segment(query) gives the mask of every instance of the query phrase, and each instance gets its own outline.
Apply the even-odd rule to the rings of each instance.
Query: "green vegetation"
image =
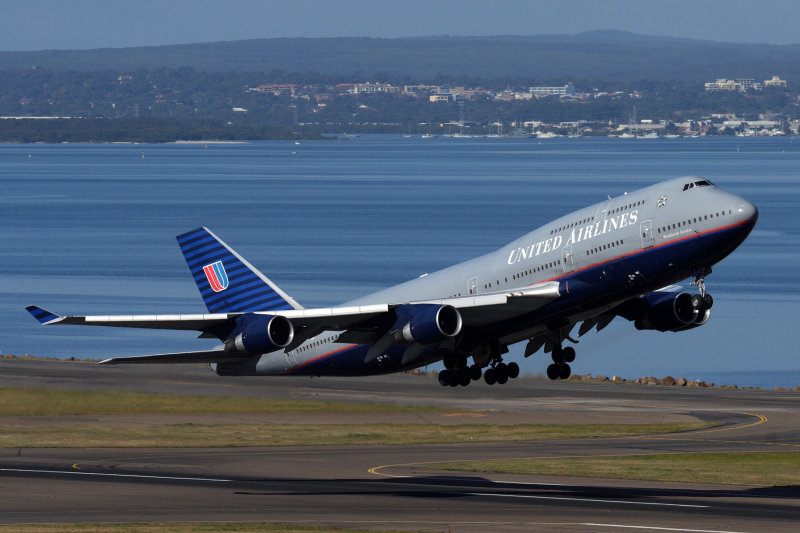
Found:
[[[0,525],[0,532],[27,533],[125,533],[129,532],[144,533],[200,533],[223,532],[296,533],[393,533],[389,530],[337,528],[323,526],[230,522],[213,522],[205,523],[201,522],[183,523],[142,523],[120,524],[22,524]]]
[[[154,414],[277,413],[358,413],[435,411],[440,409],[430,407],[414,407],[367,403],[240,397],[195,396],[188,395],[103,391],[0,387],[0,413],[5,416],[101,415]]]
[[[708,483],[757,486],[797,485],[800,478],[800,452],[784,452],[780,453],[693,453],[592,457],[542,458],[459,462],[435,465],[428,468],[439,470],[588,477],[698,483]]]
[[[401,38],[283,38],[113,49],[0,52],[0,68],[36,72],[50,69],[83,71],[120,70],[124,72],[180,66],[207,72],[234,71],[270,73],[277,69],[289,72],[314,72],[328,75],[359,72],[365,78],[377,78],[389,75],[414,79],[450,77],[456,85],[465,76],[484,79],[513,78],[531,73],[541,78],[608,79],[610,75],[628,81],[646,78],[665,81],[677,79],[700,81],[717,77],[766,77],[773,73],[797,76],[797,65],[800,48],[796,45],[741,44],[647,36],[615,31],[602,31],[572,35],[508,36],[465,37],[452,36]]]
[[[320,134],[292,132],[289,127],[271,124],[251,125],[232,125],[211,120],[191,121],[178,121],[156,118],[111,120],[100,118],[17,120],[12,119],[0,120],[0,142],[18,142],[22,143],[45,142],[53,143],[68,142],[121,142],[158,143],[182,140],[196,141],[239,140],[322,139]]]
[[[148,425],[73,424],[66,426],[26,427],[10,427],[0,433],[0,448],[61,447],[230,447],[360,445],[490,442],[613,437],[661,433],[669,433],[707,428],[714,424],[704,423],[678,423],[635,425],[541,425],[537,424],[513,425],[470,424],[465,425],[409,424],[210,424],[180,424]]]

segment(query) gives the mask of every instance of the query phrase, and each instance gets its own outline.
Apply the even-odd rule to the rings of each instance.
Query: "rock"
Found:
[[[675,384],[682,387],[687,385],[687,381],[685,378],[681,377],[680,379],[679,377]]]
[[[663,377],[662,384],[668,386],[673,386],[676,384],[676,380],[672,377],[670,376],[668,376],[664,378]]]
[[[603,375],[598,375],[595,379],[595,381],[604,382],[610,381],[609,380],[609,378],[607,376]]]

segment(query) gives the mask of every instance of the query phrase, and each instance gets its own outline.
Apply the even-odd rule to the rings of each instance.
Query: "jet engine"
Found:
[[[270,316],[248,314],[241,317],[244,323],[240,332],[230,341],[226,342],[226,350],[259,354],[268,353],[288,346],[292,341],[294,334],[293,326],[288,319],[280,315]]]
[[[646,303],[646,309],[634,322],[635,327],[640,330],[677,331],[701,325],[706,322],[711,311],[705,308],[701,314],[702,300],[699,295],[693,295],[683,292],[679,293],[669,292],[655,292],[643,297]]]
[[[398,333],[398,341],[410,343],[415,342],[424,345],[442,341],[455,336],[461,331],[463,321],[460,314],[456,308],[450,305],[427,305],[414,314]]]

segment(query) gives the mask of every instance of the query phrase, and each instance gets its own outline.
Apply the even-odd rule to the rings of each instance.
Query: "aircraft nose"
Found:
[[[753,224],[757,221],[758,217],[758,211],[757,207],[753,204],[745,200],[742,200],[736,204],[735,211],[736,215],[740,220],[752,222]]]

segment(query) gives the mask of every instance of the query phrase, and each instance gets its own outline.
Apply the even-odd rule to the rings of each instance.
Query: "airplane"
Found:
[[[636,329],[678,332],[698,327],[708,322],[713,301],[704,284],[712,266],[734,251],[748,237],[758,218],[758,210],[752,203],[701,178],[692,176],[672,179],[596,203],[555,220],[490,253],[334,307],[306,309],[204,226],[176,237],[209,313],[190,315],[59,316],[34,305],[25,308],[43,325],[63,324],[199,331],[201,338],[215,338],[223,343],[212,350],[109,358],[98,363],[107,365],[137,363],[207,363],[220,376],[265,375],[356,376],[401,372],[443,361],[437,380],[444,386],[465,386],[482,378],[489,385],[505,383],[519,375],[519,364],[502,360],[511,344],[527,341],[524,358],[542,350],[553,358],[546,371],[549,379],[568,379],[575,356],[573,330],[578,326],[577,336],[604,329],[617,315],[633,322]],[[693,291],[674,284],[693,278]]]

